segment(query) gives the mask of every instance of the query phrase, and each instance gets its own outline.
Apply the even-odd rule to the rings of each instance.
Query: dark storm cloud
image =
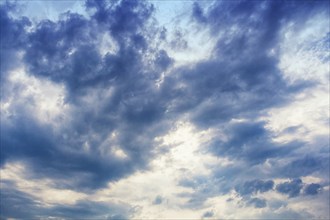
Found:
[[[215,44],[209,59],[173,69],[174,61],[165,50],[153,45],[165,40],[166,29],[157,27],[153,21],[154,6],[144,1],[105,1],[87,0],[86,7],[92,15],[88,18],[76,13],[66,12],[58,21],[42,20],[36,23],[27,31],[31,23],[28,18],[14,18],[9,14],[14,12],[15,5],[6,3],[1,5],[1,79],[6,78],[9,70],[17,65],[12,60],[18,59],[18,52],[23,52],[23,60],[28,74],[63,84],[65,88],[66,103],[73,108],[68,121],[63,121],[63,127],[59,133],[50,125],[40,124],[23,103],[15,105],[15,113],[1,122],[1,166],[8,162],[19,161],[25,164],[30,172],[26,174],[27,178],[51,178],[55,188],[73,188],[78,191],[85,190],[95,190],[105,186],[110,181],[116,181],[138,170],[147,168],[149,161],[157,154],[155,137],[166,134],[173,123],[183,118],[190,120],[199,129],[215,128],[222,130],[227,139],[216,138],[205,147],[216,156],[228,158],[239,163],[224,169],[215,169],[211,181],[205,176],[182,180],[179,185],[192,188],[195,192],[180,196],[189,198],[185,207],[198,208],[210,197],[226,193],[233,189],[245,196],[248,204],[260,209],[267,205],[265,200],[248,197],[253,194],[266,192],[274,188],[273,178],[260,173],[256,167],[269,159],[293,157],[293,152],[306,144],[298,141],[283,144],[275,143],[270,132],[265,127],[265,123],[257,120],[269,108],[286,105],[296,93],[314,84],[307,82],[297,82],[290,84],[284,79],[278,67],[278,45],[282,28],[289,22],[298,30],[311,15],[327,10],[323,1],[298,1],[217,1],[207,10],[194,3],[192,14],[195,21],[210,30]],[[31,216],[46,212],[58,217],[104,217],[114,219],[128,216],[115,212],[109,214],[107,204],[81,201],[71,207],[62,205],[45,211],[35,199],[18,191],[4,189],[1,193],[8,203],[2,205],[8,216],[16,211],[11,207],[17,207],[22,213],[17,213],[17,218]],[[274,175],[296,178],[313,173],[329,164],[328,159],[318,163],[317,157],[299,158],[296,153],[297,158],[289,161],[286,169],[274,167]],[[298,196],[304,184],[299,178],[275,186],[276,190],[291,197]],[[174,40],[168,43],[174,49],[186,49],[188,43],[181,32],[175,32]],[[99,49],[103,36],[109,36],[111,53],[101,54]],[[17,102],[22,88],[16,88],[14,93],[4,92],[2,99],[10,97]],[[306,185],[305,194],[312,195],[319,191],[318,185]],[[127,155],[126,159],[117,158],[111,151],[118,147]],[[156,84],[165,70],[172,72],[165,76],[158,89]],[[247,118],[245,122],[231,122],[232,118]],[[115,134],[115,140],[108,140],[111,134]],[[89,145],[89,151],[83,150],[85,145]],[[257,179],[251,181],[251,174]],[[98,95],[89,98],[92,93]]]
[[[52,206],[48,206],[40,201],[35,197],[18,190],[11,188],[6,188],[1,191],[0,209],[1,207],[1,217],[6,218],[32,219],[49,218],[87,219],[113,219],[122,220],[127,219],[130,213],[130,209],[131,208],[114,204],[110,204],[99,202],[93,202],[81,200],[76,203],[72,205],[63,205],[57,204]]]
[[[322,187],[320,184],[313,183],[311,184],[306,185],[304,189],[304,193],[307,195],[316,195],[321,191]]]
[[[18,61],[19,52],[23,49],[27,39],[26,29],[32,24],[27,17],[23,17],[16,19],[12,19],[11,15],[19,10],[17,6],[13,3],[7,1],[0,5],[0,11],[1,43],[0,57],[1,61],[0,65],[1,69],[1,78],[0,76],[1,88],[6,80],[7,75],[9,70],[16,68],[18,64],[17,59]]]
[[[215,34],[222,30],[225,30],[233,24],[243,24],[242,27],[244,31],[248,30],[250,27],[259,28],[259,33],[264,36],[263,41],[261,45],[265,45],[267,39],[270,44],[274,43],[273,40],[276,40],[279,28],[283,25],[292,20],[295,20],[297,28],[301,28],[302,24],[311,16],[316,14],[321,11],[326,12],[328,4],[326,1],[306,1],[302,2],[298,0],[294,0],[289,2],[284,0],[274,1],[255,1],[243,0],[238,2],[233,3],[229,1],[216,1],[212,6],[207,9],[203,9],[197,2],[194,5],[192,12],[192,18],[201,23],[209,25],[210,31]]]
[[[139,166],[137,161],[131,161],[125,162],[114,157],[110,157],[106,158],[102,157],[97,149],[93,150],[89,154],[82,152],[81,148],[82,142],[81,138],[71,142],[58,135],[54,134],[54,131],[50,127],[38,125],[33,119],[24,116],[24,118],[19,117],[12,119],[13,125],[2,124],[2,137],[1,141],[2,149],[1,159],[3,163],[14,160],[24,161],[28,167],[36,172],[30,176],[28,172],[26,177],[33,178],[37,178],[50,177],[57,181],[56,187],[77,188],[78,186],[81,190],[88,189],[93,189],[104,186],[109,179],[117,179],[128,173],[133,171],[135,166]],[[19,128],[16,127],[19,123]]]
[[[221,167],[216,166],[212,168],[213,171],[211,175],[207,176],[197,176],[189,178],[182,178],[179,185],[185,187],[193,189],[193,193],[182,195],[183,197],[192,198],[186,203],[187,207],[203,207],[205,201],[209,198],[219,195],[229,194],[234,189],[240,198],[247,203],[255,195],[264,193],[275,190],[281,193],[293,196],[297,196],[301,194],[297,192],[297,187],[304,190],[308,184],[301,182],[300,184],[296,181],[289,185],[281,183],[276,185],[273,180],[275,178],[286,178],[289,173],[287,170],[294,161],[303,159],[295,159],[295,155],[301,155],[297,152],[289,152],[289,153],[267,159],[267,164],[263,163],[257,163],[251,164],[251,159],[246,160],[242,160],[242,157],[235,157],[238,155],[232,154],[224,154],[219,156],[228,158],[236,162],[227,166]],[[323,178],[327,174],[326,168],[323,171],[320,166],[318,166],[313,168],[314,172],[309,172],[309,174],[316,174]],[[289,177],[294,178],[299,178],[306,175],[302,172],[298,170],[291,170]],[[273,164],[273,161],[277,161],[282,158],[285,158],[289,161],[287,165],[279,165]],[[290,147],[290,145],[275,145],[278,147],[283,148]],[[249,148],[249,140],[241,142],[247,143],[246,148]],[[301,165],[301,170],[304,170],[305,165]],[[252,139],[253,139],[253,135],[246,135]],[[250,133],[254,133],[255,129],[252,129]],[[260,178],[251,180],[251,177]],[[229,133],[237,134],[237,131]],[[265,166],[269,166],[269,170]],[[280,191],[276,188],[279,187]],[[255,133],[259,133],[257,130]],[[245,136],[242,133],[241,136]],[[261,142],[263,140],[261,136]],[[230,155],[236,155],[234,157]]]
[[[229,134],[225,141],[213,139],[211,145],[210,144],[211,150],[215,154],[219,156],[226,156],[231,158],[240,159],[244,159],[248,163],[252,164],[256,164],[263,163],[266,159],[270,158],[279,157],[290,154],[294,150],[303,145],[303,143],[296,141],[289,143],[281,145],[276,143],[272,141],[271,133],[264,128],[265,124],[264,122],[240,122],[238,123],[234,123],[226,127],[224,130],[226,134]]]
[[[62,15],[61,20],[57,22],[47,20],[43,20],[38,23],[34,31],[29,34],[29,39],[26,46],[25,60],[31,73],[35,75],[45,76],[56,82],[64,82],[72,92],[79,90],[83,90],[91,86],[101,85],[109,87],[119,84],[120,87],[124,85],[126,89],[133,84],[132,80],[144,81],[147,78],[141,74],[148,71],[143,62],[143,58],[149,48],[149,44],[150,38],[155,32],[152,25],[148,25],[148,21],[151,17],[153,10],[152,6],[142,1],[118,1],[115,5],[115,2],[99,1],[86,1],[87,8],[96,9],[90,20],[81,15],[68,12]],[[114,41],[110,44],[111,49],[118,48],[117,53],[113,54],[108,53],[103,57],[99,52],[99,45],[103,35],[108,35],[112,37]],[[170,60],[165,51],[160,51],[159,55],[156,62],[164,68],[169,65]],[[109,81],[116,79],[112,84]],[[148,27],[148,31],[144,30]]]
[[[164,71],[164,70],[168,69],[171,64],[173,63],[173,59],[170,58],[165,50],[160,50],[156,58],[156,64],[160,69]]]
[[[201,23],[206,23],[207,19],[204,14],[204,11],[203,10],[197,2],[196,1],[193,5],[192,13],[192,17],[197,21]]]
[[[273,189],[274,185],[274,182],[271,180],[264,181],[262,180],[253,180],[251,181],[247,181],[242,185],[235,188],[237,192],[241,194],[242,195],[247,195],[260,192],[261,193],[266,192]]]
[[[36,214],[37,212],[39,216],[41,216],[46,213],[44,212],[46,211],[39,207],[42,205],[37,199],[25,193],[18,190],[12,189],[6,189],[2,188],[1,191],[0,209],[1,211],[1,218],[33,218],[37,217]]]
[[[174,71],[175,74],[168,75],[165,79],[163,84],[164,98],[168,96],[169,100],[169,112],[180,113],[189,113],[190,119],[198,126],[204,128],[211,127],[227,121],[234,117],[251,117],[256,118],[262,115],[262,111],[268,108],[283,105],[291,100],[291,96],[314,84],[307,82],[297,82],[289,85],[284,79],[278,65],[279,59],[277,50],[281,35],[281,30],[288,22],[298,20],[296,28],[306,21],[311,13],[307,13],[303,18],[299,16],[310,5],[298,4],[291,8],[290,3],[270,1],[260,2],[242,1],[236,2],[218,1],[205,12],[195,3],[193,9],[193,16],[198,20],[203,20],[203,27],[206,25],[214,35],[215,45],[209,59],[182,67]],[[316,3],[312,10],[314,14],[325,9]]]
[[[303,186],[302,180],[300,179],[294,179],[289,182],[285,182],[277,185],[276,188],[277,191],[283,194],[287,194],[290,197],[295,197],[299,195],[301,190]]]
[[[289,163],[282,168],[280,172],[285,176],[290,177],[294,177],[298,174],[301,176],[306,176],[310,175],[314,173],[328,173],[329,171],[329,159],[325,154],[321,153],[313,155],[314,154],[304,155],[300,156]]]
[[[195,192],[190,195],[192,199],[210,197],[214,194],[229,193],[236,185],[236,190],[249,198],[251,194],[263,191],[273,190],[274,183],[271,179],[266,183],[259,180],[249,182],[252,175],[262,179],[284,178],[288,175],[292,178],[298,178],[302,175],[307,175],[324,167],[310,162],[300,161],[301,152],[297,152],[308,144],[298,140],[284,143],[275,142],[272,132],[265,128],[267,122],[261,122],[259,118],[264,115],[266,109],[282,106],[292,101],[293,96],[316,84],[306,81],[290,83],[285,80],[279,67],[279,44],[282,38],[283,30],[290,21],[294,24],[292,28],[297,31],[301,29],[309,18],[319,13],[326,12],[326,2],[308,2],[292,1],[288,2],[282,1],[217,1],[208,8],[203,8],[197,3],[193,4],[192,17],[202,27],[207,27],[214,37],[215,45],[209,59],[180,68],[172,75],[165,77],[163,88],[170,101],[169,111],[175,113],[185,113],[194,124],[200,128],[217,128],[221,131],[218,137],[213,138],[209,143],[209,149],[214,155],[234,161],[236,164],[220,168],[214,168],[212,176],[204,178],[213,180],[205,184],[203,181],[195,181],[196,178],[182,181],[180,185],[192,188]],[[288,158],[287,169],[271,164],[272,174],[266,174],[262,168],[266,161],[277,161],[283,158]],[[202,190],[203,186],[217,184],[218,188],[212,186],[209,194]],[[290,195],[296,195],[294,190],[287,190],[280,187]],[[244,122],[232,122],[233,119],[246,118]],[[301,167],[302,173],[294,167]],[[203,201],[196,205],[203,205]]]
[[[54,131],[51,125],[40,124],[23,104],[16,104],[12,118],[3,118],[1,143],[2,147],[1,164],[11,161],[19,160],[27,165],[35,173],[27,174],[35,178],[49,177],[54,179],[56,187],[66,187],[84,190],[104,187],[108,181],[113,181],[131,173],[135,170],[146,168],[148,162],[156,152],[152,148],[157,144],[154,138],[165,132],[167,126],[164,117],[166,106],[156,90],[155,82],[163,71],[167,69],[174,62],[165,51],[149,46],[158,29],[150,22],[153,9],[152,5],[143,1],[120,1],[116,2],[87,1],[86,6],[93,11],[91,19],[71,12],[64,13],[58,21],[42,20],[36,23],[28,33],[23,28],[30,23],[27,18],[15,19],[6,14],[1,16],[2,24],[1,38],[10,42],[6,45],[10,50],[17,51],[18,46],[22,48],[24,56],[23,58],[29,74],[64,84],[66,89],[66,104],[72,106],[72,114],[68,115],[70,121],[64,121],[60,133]],[[118,50],[114,53],[101,54],[98,47],[103,35],[109,35],[113,40],[110,46]],[[116,145],[126,154],[126,159],[119,159],[112,153]],[[24,88],[14,89],[9,95],[20,101],[20,94],[24,93]],[[24,36],[24,43],[10,41],[12,35]],[[86,103],[86,98],[91,92],[99,95]],[[116,133],[116,140],[108,140],[111,133]],[[102,96],[111,91],[112,95],[107,98]],[[2,10],[9,11],[9,6],[4,5]],[[85,145],[89,146],[88,152],[83,149]]]
[[[100,59],[99,55],[95,52],[93,34],[89,27],[88,22],[84,17],[78,14],[72,14],[68,12],[68,13],[64,15],[61,21],[55,22],[48,20],[43,20],[38,23],[35,28],[34,31],[29,33],[29,39],[26,45],[26,52],[24,58],[29,68],[29,71],[34,75],[47,77],[56,82],[65,82],[71,88],[75,88],[84,83],[87,74],[95,74],[96,67]],[[76,66],[79,61],[83,61],[81,66]],[[89,77],[94,78],[93,76],[89,76]],[[87,49],[89,53],[86,53]]]
[[[144,1],[130,1],[126,0],[120,1],[103,1],[87,0],[85,4],[88,9],[94,9],[96,10],[93,17],[96,21],[104,25],[109,28],[112,34],[117,38],[131,36],[135,36],[140,30],[151,16],[154,10],[154,6]]]

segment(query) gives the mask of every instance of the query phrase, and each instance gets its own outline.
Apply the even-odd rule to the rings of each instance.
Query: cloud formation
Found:
[[[277,184],[276,190],[281,193],[286,194],[288,194],[289,197],[295,197],[299,195],[300,191],[302,188],[302,180],[300,179],[295,179],[289,182],[285,182],[278,185]]]
[[[253,181],[248,181],[243,184],[244,185],[240,187],[236,187],[236,191],[242,195],[246,195],[261,192],[259,193],[263,193],[273,189],[274,183],[272,180],[265,181],[261,180],[251,180]]]
[[[1,156],[0,167],[3,174],[1,196],[1,217],[6,218],[89,218],[94,219],[167,218],[175,216],[179,218],[281,218],[328,217],[327,209],[320,204],[329,204],[329,176],[328,107],[316,110],[311,107],[328,99],[327,75],[329,56],[325,53],[329,36],[329,1],[237,1],[191,2],[188,8],[176,3],[180,12],[172,18],[158,18],[157,14],[173,8],[169,3],[124,0],[108,1],[87,0],[74,3],[79,5],[79,10],[62,11],[56,19],[36,19],[30,14],[20,13],[25,10],[19,3],[3,2],[0,6],[1,42]],[[80,193],[70,204],[50,201],[37,194],[59,189],[62,193]],[[287,58],[293,47],[301,48],[299,53],[310,54],[314,63],[295,62]],[[290,112],[291,107],[299,110],[288,118],[279,117],[279,112]],[[303,77],[300,68],[310,73],[311,77]],[[310,208],[303,198],[315,201]],[[157,182],[166,188],[160,191]],[[236,216],[234,210],[241,210],[241,214]],[[315,112],[315,118],[306,117]],[[197,47],[201,43],[204,50]],[[300,107],[299,102],[307,103]],[[316,63],[320,70],[315,70]]]

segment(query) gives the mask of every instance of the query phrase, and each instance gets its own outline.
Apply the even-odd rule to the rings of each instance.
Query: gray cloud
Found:
[[[300,179],[294,179],[289,182],[285,182],[277,185],[276,188],[277,191],[281,193],[286,194],[290,197],[295,197],[299,195],[301,190],[303,186],[302,180]]]
[[[263,208],[267,206],[267,203],[265,199],[255,198],[253,198],[249,200],[247,204],[250,205],[254,206],[256,208]]]
[[[218,136],[202,147],[208,153],[234,161],[234,166],[212,168],[211,176],[198,175],[180,181],[179,185],[193,189],[192,193],[180,195],[189,199],[184,208],[200,208],[209,197],[228,193],[233,189],[246,199],[247,204],[262,209],[269,202],[259,198],[250,198],[255,194],[267,192],[274,188],[273,178],[291,177],[292,181],[275,185],[277,192],[296,198],[302,189],[306,195],[317,195],[323,186],[316,184],[304,185],[299,177],[322,172],[329,164],[328,152],[319,152],[302,157],[301,150],[309,144],[298,140],[282,144],[274,141],[272,133],[266,129],[266,123],[259,120],[268,109],[291,103],[293,96],[315,85],[315,82],[305,81],[291,83],[287,82],[278,66],[279,62],[278,52],[270,56],[269,51],[279,47],[283,27],[291,22],[295,30],[301,29],[310,17],[326,10],[327,2],[271,1],[256,2],[246,1],[233,2],[217,1],[207,9],[194,2],[191,13],[193,24],[208,30],[215,43],[209,59],[174,68],[175,61],[164,48],[157,47],[161,43],[168,43],[172,49],[186,49],[188,42],[183,31],[176,32],[170,42],[166,42],[166,28],[157,26],[153,16],[156,8],[148,1],[99,1],[87,0],[85,6],[91,17],[69,12],[63,14],[58,21],[42,20],[34,23],[25,17],[13,16],[17,6],[13,3],[3,3],[0,8],[1,36],[1,76],[2,100],[14,100],[11,117],[1,115],[1,167],[10,162],[21,161],[28,169],[27,178],[51,178],[56,188],[67,188],[88,192],[102,188],[110,181],[116,181],[141,169],[148,169],[149,163],[159,153],[154,148],[159,144],[154,138],[168,133],[173,123],[183,118],[189,121],[198,129],[213,128],[222,132],[226,137]],[[25,106],[29,100],[19,100],[24,88],[17,88],[8,81],[10,72],[22,61],[28,74],[37,78],[49,80],[65,86],[65,103],[73,108],[68,121],[64,121],[60,132],[56,132],[52,126],[40,123],[33,117],[33,113]],[[81,201],[72,207],[58,206],[52,209],[45,209],[31,196],[17,190],[7,189],[2,191],[6,204],[2,203],[5,217],[42,216],[48,212],[57,217],[81,218],[86,216],[112,219],[127,218],[126,214],[115,212],[109,214],[107,204]],[[112,52],[101,53],[98,49],[104,35],[112,39],[109,46]],[[119,158],[111,152],[118,148],[126,154],[126,159]],[[299,214],[288,211],[274,216],[300,216]],[[266,173],[261,167],[267,163],[273,171]],[[86,104],[86,98],[92,93],[98,95]],[[157,196],[153,204],[162,204],[162,198]],[[14,215],[13,207],[18,207],[22,211]],[[212,217],[214,212],[206,212],[203,217]],[[246,118],[244,122],[232,122],[239,118]],[[109,140],[110,134],[116,134],[115,140]],[[89,146],[88,152],[83,150],[84,144]],[[284,158],[284,165],[275,162]],[[161,78],[165,70],[171,72]],[[294,126],[284,132],[295,131]],[[24,54],[21,61],[19,53]],[[122,207],[114,207],[120,211]]]
[[[274,185],[274,182],[271,180],[264,181],[262,180],[253,180],[251,181],[246,181],[243,185],[239,186],[236,186],[236,191],[242,195],[247,195],[260,192],[261,193],[266,192],[273,189]]]
[[[159,195],[157,195],[154,200],[152,204],[157,205],[161,204],[163,201],[163,197],[162,197]]]
[[[322,187],[320,184],[312,183],[307,185],[306,185],[304,189],[304,193],[307,195],[316,195],[321,191]]]
[[[207,212],[203,213],[202,218],[212,218],[214,215],[213,211],[205,211]]]
[[[17,50],[16,45],[21,47],[25,51],[23,60],[27,66],[30,74],[49,79],[57,83],[64,83],[67,89],[66,102],[73,107],[73,114],[62,131],[65,135],[55,133],[50,126],[41,124],[30,116],[32,114],[22,106],[21,110],[15,109],[16,115],[9,119],[3,120],[9,122],[2,124],[2,135],[1,144],[3,149],[1,165],[10,160],[20,160],[26,163],[34,173],[30,177],[39,178],[45,176],[59,180],[57,187],[81,188],[83,190],[102,188],[109,180],[116,180],[135,171],[146,167],[154,152],[152,148],[156,145],[154,138],[164,132],[167,126],[163,119],[166,108],[156,90],[155,82],[162,71],[170,66],[173,61],[167,54],[165,50],[158,50],[150,47],[147,41],[150,37],[151,32],[144,29],[148,26],[148,30],[158,27],[149,26],[148,21],[153,11],[153,5],[143,2],[119,1],[116,6],[104,2],[104,7],[98,7],[101,2],[87,1],[87,8],[97,8],[91,19],[69,12],[65,13],[59,21],[40,20],[32,31],[26,32],[23,26],[30,23],[27,18],[16,20],[6,14],[0,18],[3,25],[2,38],[9,40],[14,31],[9,28],[15,25],[24,42],[7,45],[12,50]],[[110,34],[119,47],[119,51],[113,55],[108,53],[102,57],[97,46],[101,34]],[[100,96],[86,106],[84,98],[91,90],[100,94],[113,90],[113,95],[108,99],[104,99]],[[126,160],[118,159],[110,152],[117,145],[127,156]],[[145,61],[143,55],[149,49],[155,51],[155,58],[151,57],[149,61]],[[112,132],[117,132],[116,140],[105,143]],[[87,153],[82,150],[84,144],[88,144],[91,151]],[[19,96],[23,91],[15,91],[7,96]],[[10,8],[6,3],[3,7],[9,12]],[[103,155],[105,150],[111,155]]]
[[[264,128],[265,124],[262,122],[242,122],[238,123],[234,123],[231,125],[227,125],[223,132],[230,135],[226,141],[219,140],[213,139],[210,144],[210,148],[212,152],[216,155],[221,156],[227,156],[231,158],[238,159],[242,159],[249,163],[253,165],[263,163],[266,159],[270,158],[279,157],[290,154],[291,152],[304,145],[304,143],[298,141],[294,141],[286,144],[280,145],[276,143],[271,140],[271,133]]]
[[[47,218],[66,218],[75,219],[79,218],[100,219],[128,219],[131,211],[128,206],[112,204],[108,203],[85,201],[81,200],[72,205],[61,205],[59,204],[51,206],[48,206],[39,201],[33,196],[13,188],[4,188],[1,192],[1,199],[0,203],[1,207],[1,217],[6,218],[20,218],[24,219]]]

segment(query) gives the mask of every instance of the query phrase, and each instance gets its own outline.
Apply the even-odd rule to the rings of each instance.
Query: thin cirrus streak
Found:
[[[50,219],[54,218],[73,219],[329,219],[329,45],[329,1],[139,1],[123,0],[109,1],[89,0],[84,1],[7,1],[0,4],[1,44],[1,202],[0,219]]]

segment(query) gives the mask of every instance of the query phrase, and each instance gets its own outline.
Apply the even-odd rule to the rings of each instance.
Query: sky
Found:
[[[81,1],[2,1],[0,2],[1,48],[1,82],[0,219],[102,219],[113,220],[146,219],[330,219],[329,142],[330,2],[321,0],[288,0],[148,1],[118,0],[108,1],[93,0]]]

